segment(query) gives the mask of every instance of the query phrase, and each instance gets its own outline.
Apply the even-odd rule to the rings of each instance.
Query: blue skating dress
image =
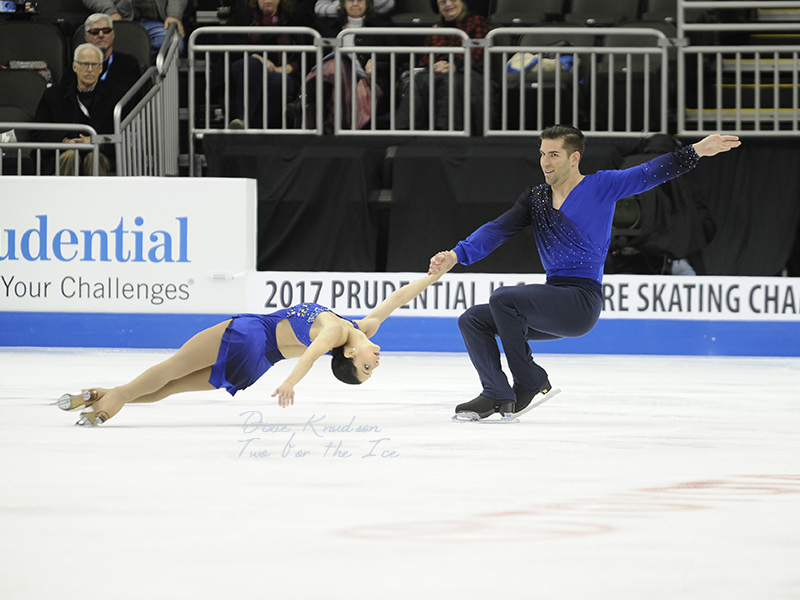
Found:
[[[317,303],[304,303],[268,314],[240,314],[233,317],[222,338],[217,359],[212,369],[209,381],[215,388],[224,388],[232,395],[254,383],[277,362],[285,358],[278,349],[276,338],[276,328],[279,321],[287,319],[299,341],[308,347],[311,343],[310,329],[319,313],[331,310]],[[350,321],[357,328],[355,321]]]

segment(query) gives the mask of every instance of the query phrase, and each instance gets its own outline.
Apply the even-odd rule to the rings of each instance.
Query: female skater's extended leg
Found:
[[[211,374],[212,367],[207,367],[171,381],[155,392],[141,396],[128,403],[149,403],[156,402],[175,394],[187,392],[210,390],[216,389],[209,381]]]
[[[127,384],[107,390],[92,406],[94,414],[106,413],[106,420],[117,414],[124,404],[156,393],[172,382],[207,369],[210,375],[210,367],[216,362],[222,337],[230,321],[228,320],[198,333],[189,340],[171,357],[147,370]],[[196,378],[190,378],[191,385],[196,385]],[[209,385],[198,389],[212,389],[213,386]],[[182,391],[191,391],[198,388],[192,387]],[[93,415],[88,415],[91,422]]]

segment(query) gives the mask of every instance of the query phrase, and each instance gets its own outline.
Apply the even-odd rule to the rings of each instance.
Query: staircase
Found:
[[[787,2],[787,7],[774,7],[779,2],[769,2],[770,8],[754,8],[744,13],[740,11],[731,20],[729,32],[724,30],[724,25],[716,26],[720,43],[712,50],[705,51],[700,55],[703,62],[697,102],[687,98],[687,108],[685,114],[686,120],[704,130],[715,129],[774,132],[783,131],[797,131],[798,113],[800,106],[798,73],[800,69],[800,8],[795,8],[796,2]]]

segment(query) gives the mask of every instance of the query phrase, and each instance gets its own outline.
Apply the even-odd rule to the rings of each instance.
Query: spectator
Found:
[[[434,54],[434,79],[433,83],[434,113],[431,117],[437,130],[449,130],[449,79],[453,77],[453,129],[460,130],[464,127],[463,119],[464,63],[463,55],[455,55],[453,61],[453,72],[451,76],[450,54]],[[489,30],[484,16],[470,14],[464,0],[438,0],[439,18],[435,27],[459,28],[473,39],[485,38]],[[410,104],[414,101],[415,129],[427,129],[427,111],[430,86],[429,69],[425,69],[414,76],[415,97],[410,99],[408,88],[402,95],[396,121],[396,129],[408,129],[410,121]],[[474,47],[471,54],[470,101],[473,131],[478,134],[482,127],[483,73],[483,49]],[[463,44],[458,36],[435,35],[427,37],[424,45],[438,47],[459,47]],[[417,67],[429,67],[429,55],[425,54],[418,63]]]
[[[277,27],[295,25],[292,15],[292,7],[289,0],[239,0],[228,25],[255,26],[267,28],[268,33],[248,35],[249,44],[274,45],[294,45],[295,41],[290,35],[279,31]],[[247,113],[247,127],[263,127],[263,111],[262,98],[264,67],[264,53],[253,53],[248,58],[248,87],[245,91],[244,78],[245,62],[243,58],[231,64],[231,74],[236,87],[235,118],[228,126],[233,129],[243,129],[245,124],[245,96],[248,100]],[[299,69],[299,61],[295,54],[287,51],[285,61],[283,52],[268,52],[266,67],[267,74],[267,110],[268,128],[278,128],[282,126],[282,101],[284,94],[288,102],[293,99],[297,88],[297,73]],[[285,71],[286,90],[283,85]]]
[[[151,40],[153,59],[157,55],[166,38],[166,31],[172,22],[176,23],[181,38],[180,43],[180,51],[183,52],[183,39],[185,32],[182,21],[188,0],[83,0],[84,4],[90,11],[109,15],[112,20],[122,20],[138,22],[147,30]]]
[[[140,63],[135,57],[114,50],[115,33],[113,27],[113,21],[109,16],[102,13],[95,13],[87,18],[84,24],[85,40],[99,48],[104,53],[102,73],[100,75],[100,80],[116,83],[127,92],[138,80],[141,75]]]
[[[356,129],[360,129],[370,120],[372,99],[371,86],[371,78],[376,77],[376,94],[380,99],[383,89],[388,89],[389,81],[388,70],[389,54],[377,54],[374,66],[371,54],[356,54],[356,68],[357,84],[355,94],[351,88],[352,76],[350,54],[342,54],[341,72],[343,106],[342,113],[342,128],[351,129],[352,100],[355,96],[357,105]],[[321,34],[326,38],[334,38],[344,29],[387,26],[373,11],[373,0],[337,0],[339,11],[337,18],[321,27]],[[335,61],[332,54],[325,57],[323,64],[323,90],[325,122],[324,127],[326,133],[334,133],[334,104],[333,93],[335,77]],[[296,120],[300,118],[305,106],[307,117],[307,125],[314,127],[316,95],[315,77],[317,73],[314,68],[306,78],[306,91],[305,98],[299,98],[288,107],[288,115]],[[373,46],[387,43],[385,36],[362,36],[355,35],[343,37],[343,47],[367,45]]]
[[[100,79],[103,61],[103,52],[96,46],[86,43],[78,46],[74,52],[73,70],[77,78],[54,85],[45,90],[36,111],[34,121],[40,123],[86,124],[94,128],[97,133],[110,134],[114,132],[113,113],[115,106],[125,93],[123,89],[117,85]],[[33,137],[38,142],[90,143],[90,137],[82,135],[76,138],[63,137],[63,131],[37,131]],[[110,172],[113,166],[113,146],[107,145],[100,157],[100,174],[104,175]],[[74,174],[74,151],[70,150],[61,154],[59,174]],[[92,153],[84,157],[82,168],[83,173],[91,171]]]
[[[314,8],[315,12],[318,17],[336,19],[340,18],[340,4],[339,0],[317,0]],[[373,8],[374,13],[383,17],[389,17],[394,10],[395,6],[395,0],[375,0]]]

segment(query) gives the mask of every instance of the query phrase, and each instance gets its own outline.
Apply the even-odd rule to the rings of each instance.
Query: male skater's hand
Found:
[[[447,251],[443,251],[438,253],[430,259],[430,264],[428,272],[429,275],[444,274],[453,268],[458,262],[457,255],[451,250]]]
[[[726,152],[741,145],[741,142],[738,136],[728,135],[713,134],[692,145],[699,157],[708,156],[713,156],[721,152]]]

